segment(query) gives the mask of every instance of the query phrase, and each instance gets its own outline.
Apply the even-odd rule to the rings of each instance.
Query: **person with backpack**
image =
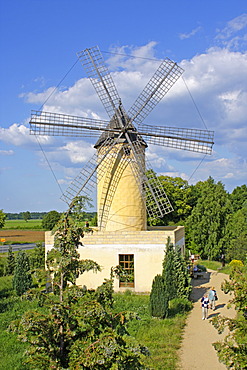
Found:
[[[208,296],[209,295],[205,294],[204,295],[201,299],[202,316],[202,320],[208,319],[207,318],[208,314],[208,310],[209,302]]]
[[[214,287],[211,287],[211,288],[208,295],[210,308],[213,310],[215,310],[215,302],[218,298],[217,297],[216,291]]]

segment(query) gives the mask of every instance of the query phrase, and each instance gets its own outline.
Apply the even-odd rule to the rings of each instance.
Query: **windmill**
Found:
[[[162,62],[128,112],[124,108],[117,90],[100,51],[98,47],[92,47],[77,54],[109,117],[109,121],[41,111],[32,111],[30,123],[31,134],[38,135],[70,136],[77,137],[98,137],[95,145],[96,153],[83,168],[62,196],[62,198],[70,207],[75,196],[82,194],[90,197],[95,186],[97,186],[97,205],[99,230],[106,231],[131,230],[146,230],[146,210],[149,218],[162,217],[173,210],[172,206],[159,180],[151,169],[145,157],[145,150],[148,144],[152,144],[207,154],[211,154],[213,142],[213,131],[203,130],[157,126],[143,124],[144,120],[175,83],[183,72],[183,69],[174,62],[167,58]]]

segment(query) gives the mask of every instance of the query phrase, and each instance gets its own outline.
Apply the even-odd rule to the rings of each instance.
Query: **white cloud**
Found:
[[[247,27],[247,13],[245,13],[231,20],[227,23],[227,26],[222,29],[217,30],[217,35],[215,39],[220,43],[226,47],[233,50],[236,50],[240,48],[246,49],[247,39],[247,35],[246,31]]]
[[[12,150],[0,150],[0,155],[6,156],[10,156],[14,154],[14,151]]]
[[[92,157],[95,152],[95,150],[92,145],[90,145],[87,143],[81,141],[78,141],[74,142],[70,142],[68,143],[63,147],[61,149],[62,152],[64,150],[67,154],[71,162],[75,164],[80,163],[85,163]]]
[[[30,130],[26,126],[17,124],[13,124],[8,128],[1,128],[0,126],[0,134],[1,140],[7,143],[18,146],[23,146],[35,143],[37,144],[36,136],[30,135]],[[40,135],[39,140],[41,144],[46,144],[51,143],[52,139],[53,138],[45,136],[41,136]]]
[[[237,32],[247,27],[247,13],[245,13],[233,19],[228,22],[226,27],[225,27],[221,30],[217,30],[218,33],[217,38],[225,39],[230,37]]]
[[[179,37],[181,40],[190,38],[196,34],[202,29],[200,25],[199,27],[196,28],[191,31],[192,32],[186,33],[181,33],[180,32]]]

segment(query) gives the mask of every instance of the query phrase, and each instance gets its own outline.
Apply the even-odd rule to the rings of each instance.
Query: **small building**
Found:
[[[152,282],[155,276],[162,273],[162,264],[164,259],[165,251],[168,239],[170,236],[170,241],[183,255],[185,247],[185,241],[184,226],[167,226],[163,227],[150,227],[146,230],[140,231],[97,231],[92,234],[87,232],[81,240],[83,246],[79,246],[80,259],[91,259],[98,263],[102,268],[102,272],[93,273],[92,271],[86,272],[77,279],[77,284],[81,286],[85,286],[89,289],[95,289],[104,282],[104,279],[109,279],[111,268],[120,265],[126,273],[121,279],[114,279],[114,292],[120,292],[128,289],[138,293],[151,292]],[[53,248],[54,241],[54,237],[50,232],[46,232],[46,252]]]

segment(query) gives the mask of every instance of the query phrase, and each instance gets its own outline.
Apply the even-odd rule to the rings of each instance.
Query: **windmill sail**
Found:
[[[31,116],[30,125],[31,134],[38,135],[85,137],[97,137],[98,139],[95,145],[97,152],[82,169],[61,198],[70,205],[74,198],[82,193],[89,196],[97,185],[98,191],[98,217],[100,229],[118,227],[137,227],[144,229],[145,215],[143,209],[146,202],[147,212],[150,218],[162,217],[173,209],[163,187],[158,178],[149,166],[145,158],[145,150],[148,144],[157,145],[207,154],[211,154],[213,142],[213,131],[148,125],[142,123],[147,116],[167,93],[182,74],[184,70],[170,59],[165,59],[154,74],[127,114],[121,102],[118,92],[98,47],[94,47],[78,53],[78,57],[81,61],[111,121],[40,111],[33,111]]]

